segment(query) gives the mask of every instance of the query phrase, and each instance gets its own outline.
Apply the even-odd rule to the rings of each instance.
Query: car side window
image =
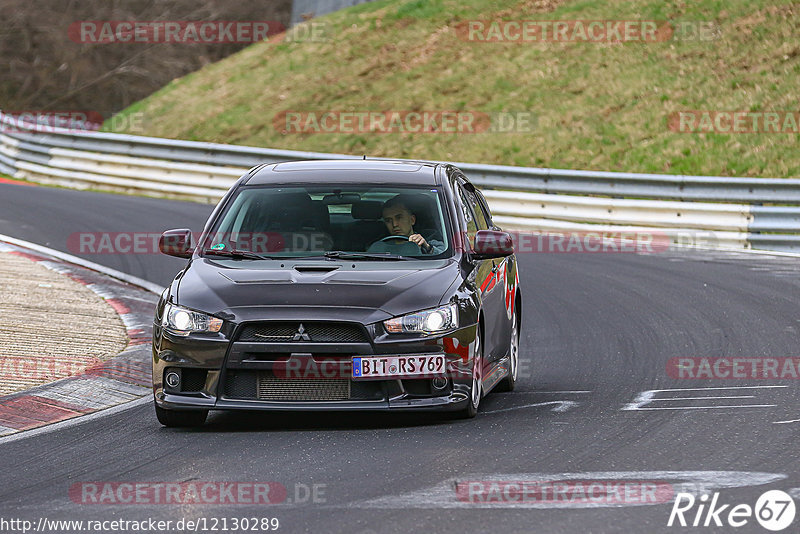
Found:
[[[488,224],[488,228],[492,228],[494,226],[492,222],[491,212],[488,206],[486,199],[480,191],[476,190],[476,194],[478,198],[480,207],[481,207],[486,219]]]
[[[467,235],[471,249],[474,248],[475,235],[478,230],[473,209],[472,204],[469,200],[466,192],[463,187],[459,184],[457,188],[460,199],[461,208],[467,225]]]
[[[469,199],[472,207],[475,214],[478,230],[485,230],[489,229],[489,225],[486,217],[482,207],[478,201],[476,195],[471,191],[467,190],[466,192]]]
[[[466,198],[468,204],[472,211],[477,230],[486,230],[490,228],[489,220],[486,215],[480,201],[478,199],[478,195],[475,191],[460,184],[460,189],[462,192],[462,199]]]

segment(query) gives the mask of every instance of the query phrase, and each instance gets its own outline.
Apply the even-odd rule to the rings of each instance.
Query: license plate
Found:
[[[416,354],[412,355],[381,356],[369,357],[353,357],[352,377],[361,379],[376,378],[429,377],[442,376],[445,372],[445,356],[441,354]]]

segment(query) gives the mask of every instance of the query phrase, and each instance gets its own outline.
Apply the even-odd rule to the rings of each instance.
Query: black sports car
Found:
[[[517,376],[519,331],[522,303],[511,236],[494,226],[484,197],[454,165],[409,161],[339,160],[262,164],[242,176],[218,204],[194,246],[190,230],[173,230],[163,233],[159,245],[163,253],[190,259],[162,295],[156,311],[153,336],[153,386],[157,418],[166,426],[202,425],[209,410],[448,410],[466,418],[476,415],[481,398],[495,387],[513,390]]]

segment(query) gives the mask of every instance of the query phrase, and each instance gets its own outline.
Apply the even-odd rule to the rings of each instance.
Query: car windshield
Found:
[[[316,185],[301,187],[243,187],[228,205],[203,243],[203,250],[220,258],[231,257],[227,252],[251,252],[265,258],[334,258],[365,261],[443,258],[451,253],[449,233],[438,188],[413,188],[384,185],[342,186]],[[238,259],[259,259],[253,255],[237,254]]]

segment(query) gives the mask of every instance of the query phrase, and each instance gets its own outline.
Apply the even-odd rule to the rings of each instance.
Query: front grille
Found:
[[[354,324],[336,323],[303,322],[297,321],[287,322],[265,322],[246,325],[239,334],[238,341],[247,342],[276,342],[280,343],[297,342],[324,343],[365,343],[369,342],[363,327]]]
[[[257,372],[249,371],[228,371],[224,380],[224,392],[226,397],[237,399],[257,399]]]
[[[380,400],[384,398],[384,391],[381,382],[377,381],[352,381],[350,384],[350,400]]]
[[[304,378],[279,378],[271,371],[241,370],[228,370],[224,379],[224,396],[230,399],[282,401],[299,401],[382,400],[385,396],[381,381],[352,381],[346,378],[334,379]]]
[[[207,371],[202,369],[182,369],[182,376],[181,391],[186,392],[197,392],[202,391],[205,385],[207,375]]]
[[[319,378],[283,378],[277,377],[270,371],[259,372],[257,383],[257,394],[259,400],[281,401],[327,401],[348,400],[350,396],[350,380],[346,378],[323,379]]]

